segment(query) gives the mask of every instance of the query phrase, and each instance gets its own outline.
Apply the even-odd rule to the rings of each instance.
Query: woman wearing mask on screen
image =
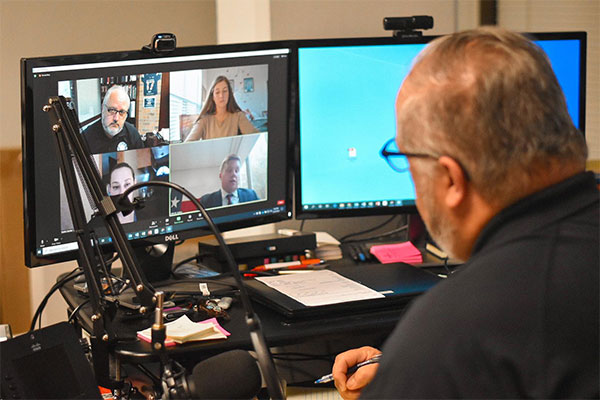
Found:
[[[235,100],[229,80],[224,76],[218,76],[215,80],[208,95],[201,112],[185,141],[188,142],[203,139],[211,139],[220,137],[233,136],[240,134],[255,133],[257,130],[248,119]]]

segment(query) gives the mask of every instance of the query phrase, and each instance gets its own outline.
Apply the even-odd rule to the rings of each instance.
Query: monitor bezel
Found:
[[[390,36],[382,37],[340,38],[300,40],[296,42],[292,59],[292,81],[294,85],[295,122],[294,129],[295,134],[294,147],[294,204],[295,218],[300,220],[309,219],[354,217],[402,214],[417,214],[416,205],[407,205],[392,207],[362,208],[341,209],[318,209],[304,210],[302,200],[302,187],[300,141],[299,76],[299,55],[298,51],[302,48],[315,47],[342,46],[383,45],[394,44],[420,44],[427,43],[439,36],[394,37]],[[391,138],[395,132],[390,132]]]
[[[292,76],[295,112],[294,139],[294,206],[295,218],[300,220],[309,219],[375,216],[403,214],[414,214],[418,213],[416,205],[407,205],[391,207],[331,209],[313,209],[307,210],[303,208],[302,197],[302,184],[300,146],[300,128],[299,91],[298,50],[302,48],[313,47],[406,44],[420,44],[427,43],[440,36],[424,36],[395,37],[343,38],[297,40],[295,44],[292,60]],[[568,31],[564,32],[524,32],[523,34],[532,40],[578,40],[580,44],[580,63],[579,118],[579,130],[585,135],[586,62],[587,58],[587,33],[583,31]],[[391,138],[395,133],[390,133]]]
[[[273,41],[231,44],[181,47],[167,53],[155,53],[144,50],[137,50],[118,52],[103,52],[41,57],[21,58],[21,114],[23,191],[24,241],[25,265],[31,268],[68,261],[77,260],[78,250],[66,251],[45,256],[37,256],[36,251],[37,241],[35,199],[35,170],[31,161],[34,157],[33,100],[34,96],[31,84],[33,77],[32,68],[91,63],[139,60],[153,60],[172,57],[204,55],[280,49],[289,49],[287,69],[287,84],[286,125],[285,140],[286,156],[285,191],[285,211],[228,222],[216,223],[221,231],[225,231],[262,225],[286,220],[293,217],[293,184],[290,172],[293,161],[290,155],[293,147],[293,128],[295,115],[291,101],[293,86],[291,80],[291,62],[293,50],[293,43],[289,41]],[[172,243],[174,234],[162,234],[141,239],[129,240],[133,248],[163,243]],[[183,231],[177,231],[176,241],[209,235],[210,230],[205,223],[204,226]],[[103,252],[114,252],[114,247],[110,244],[101,245]]]

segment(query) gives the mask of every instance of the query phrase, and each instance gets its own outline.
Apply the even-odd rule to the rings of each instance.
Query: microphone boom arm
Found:
[[[139,270],[137,262],[117,214],[117,210],[111,198],[103,193],[99,173],[85,142],[79,132],[79,123],[74,109],[62,95],[50,98],[43,110],[49,114],[51,122],[51,129],[55,136],[61,173],[78,246],[78,263],[85,276],[92,310],[92,348],[96,378],[102,386],[116,388],[122,384],[119,379],[112,379],[110,371],[110,348],[117,340],[115,329],[113,324],[118,305],[118,301],[113,290],[110,296],[106,295],[102,289],[102,279],[98,270],[107,271],[95,233],[86,221],[80,189],[77,184],[76,167],[97,211],[96,215],[102,218],[122,263],[124,271],[129,279],[140,302],[139,313],[144,314],[154,311],[156,299],[154,289]],[[108,283],[112,286],[110,277],[106,276]]]
[[[103,265],[102,257],[95,235],[86,222],[74,167],[72,161],[78,166],[94,204],[103,220],[126,272],[140,301],[140,313],[148,313],[155,310],[157,299],[157,293],[139,270],[137,262],[122,226],[118,219],[116,207],[111,198],[102,192],[101,180],[96,166],[79,131],[79,124],[75,111],[63,96],[49,98],[49,104],[44,107],[44,111],[49,112],[52,122],[52,129],[56,137],[63,179],[73,223],[77,238],[80,266],[83,270],[88,284],[93,313],[92,319],[95,338],[100,342],[98,347],[102,348],[103,370],[94,361],[94,367],[97,371],[96,377],[103,386],[109,387],[114,381],[105,382],[100,378],[108,376],[108,344],[112,343],[115,339],[112,323],[118,300],[108,298],[101,289],[101,281],[98,271],[98,264]],[[276,371],[272,357],[261,329],[259,318],[254,312],[236,263],[220,232],[202,205],[189,191],[171,182],[151,181],[134,185],[121,194],[121,198],[126,198],[128,194],[142,186],[166,186],[181,192],[195,204],[217,239],[226,256],[227,263],[239,288],[252,343],[265,378],[270,397],[274,399],[284,399],[283,390]],[[159,353],[163,362],[167,362],[164,351],[164,333],[156,338],[162,343]]]

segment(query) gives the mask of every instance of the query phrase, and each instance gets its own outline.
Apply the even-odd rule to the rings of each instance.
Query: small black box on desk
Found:
[[[238,265],[244,264],[251,268],[265,263],[265,259],[269,259],[275,261],[288,261],[301,256],[306,256],[311,257],[312,252],[316,249],[316,235],[313,233],[301,233],[301,234],[290,236],[278,234],[271,234],[251,236],[238,238],[226,239],[226,242],[232,253]],[[228,270],[224,265],[225,260],[225,256],[215,237],[198,243],[199,249],[199,257],[202,263],[220,272]]]

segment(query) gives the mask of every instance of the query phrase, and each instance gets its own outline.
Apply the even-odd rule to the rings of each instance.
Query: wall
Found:
[[[501,0],[499,6],[498,21],[499,25],[516,30],[532,32],[563,31],[584,31],[588,33],[587,44],[586,138],[588,143],[590,160],[600,160],[600,24],[600,0],[554,0],[550,1],[534,0]]]
[[[427,35],[438,35],[476,26],[479,18],[479,2],[475,0],[448,1],[442,0],[319,0],[273,0],[271,4],[271,39],[289,39],[384,36],[391,35],[389,31],[383,30],[383,18],[418,15],[431,15],[434,19],[434,25],[433,29],[425,31]]]
[[[2,228],[0,232],[0,323],[11,323],[14,333],[24,332],[28,327],[33,310],[56,279],[57,274],[75,268],[76,263],[65,263],[50,267],[29,270],[24,266],[23,247],[22,193],[20,157],[21,136],[20,113],[20,86],[19,60],[23,57],[31,57],[138,49],[149,42],[153,34],[160,32],[172,32],[177,35],[178,47],[216,43],[215,1],[211,0],[189,1],[110,1],[68,0],[20,1],[0,0],[0,108],[0,167],[0,221]],[[51,300],[49,311],[44,314],[44,323],[66,319],[64,306],[52,307],[53,304],[61,304],[60,296],[56,295]]]

